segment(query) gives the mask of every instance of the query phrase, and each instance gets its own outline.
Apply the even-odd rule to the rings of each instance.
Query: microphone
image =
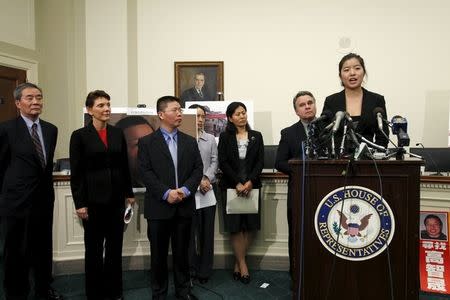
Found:
[[[373,111],[373,113],[375,116],[377,120],[378,127],[380,131],[384,132],[383,129],[383,116],[384,110],[380,107],[376,107]]]
[[[423,156],[427,156],[429,157],[432,164],[436,171],[436,173],[431,175],[443,176],[443,175],[440,171],[438,167],[431,154],[432,153],[427,153],[425,148],[423,144],[419,142],[419,143],[414,144],[417,146],[422,146],[420,147],[424,150],[423,155]]]
[[[348,113],[345,113],[345,117],[347,121],[347,124],[349,132],[350,137],[354,144],[358,147],[360,144],[360,143],[357,138],[355,134],[355,127],[353,121],[351,117]]]
[[[347,121],[347,124],[348,128],[354,130],[355,128],[353,122],[353,120],[350,115],[349,115],[346,111],[344,116]]]
[[[409,146],[410,142],[410,139],[408,134],[407,133],[407,122],[406,118],[404,118],[398,115],[397,115],[393,117],[391,121],[392,125],[392,130],[393,134],[397,135],[398,141],[398,147]]]
[[[323,130],[323,131],[327,131],[331,129],[333,126],[334,128],[335,122],[334,120],[333,122],[332,122],[326,126]]]
[[[321,115],[321,116],[317,118],[310,122],[310,124],[314,124],[318,122],[320,122],[324,120],[327,121],[331,119],[332,119],[333,115],[331,111],[329,110],[324,110]]]
[[[355,133],[362,141],[376,149],[381,151],[385,152],[388,150],[385,147],[378,145],[370,141],[364,137],[360,134],[359,133]]]
[[[335,123],[332,129],[332,133],[334,134],[339,129],[340,125],[340,124],[342,120],[345,116],[346,113],[342,111],[337,111],[335,115]]]

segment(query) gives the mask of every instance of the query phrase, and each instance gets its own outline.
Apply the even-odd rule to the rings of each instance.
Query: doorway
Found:
[[[0,65],[0,122],[2,122],[14,118],[18,116],[18,112],[15,104],[15,100],[13,96],[13,92],[16,87],[20,84],[26,82],[27,77],[27,73],[25,70],[17,69]]]

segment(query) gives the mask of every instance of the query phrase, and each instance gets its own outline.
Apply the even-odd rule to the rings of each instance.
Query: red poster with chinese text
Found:
[[[421,290],[426,292],[446,294],[450,294],[450,261],[448,236],[449,230],[448,213],[440,211],[421,211],[420,216],[420,226],[419,257],[420,279]]]

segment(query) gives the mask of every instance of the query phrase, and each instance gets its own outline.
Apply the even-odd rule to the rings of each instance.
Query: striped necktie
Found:
[[[35,123],[33,123],[31,133],[32,140],[37,152],[39,159],[41,163],[42,168],[45,168],[46,164],[43,151],[42,145],[37,132],[37,124]]]

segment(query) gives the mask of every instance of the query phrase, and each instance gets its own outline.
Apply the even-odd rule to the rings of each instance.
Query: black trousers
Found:
[[[151,277],[152,299],[166,299],[168,290],[168,263],[167,265],[169,243],[170,241],[172,249],[173,268],[176,297],[182,297],[190,293],[189,257],[189,247],[191,226],[192,218],[188,217],[176,216],[170,219],[156,220],[148,219],[148,228],[147,232],[151,248]]]
[[[208,278],[212,275],[214,251],[214,230],[216,206],[207,207],[196,210],[192,220],[192,226],[190,248],[189,250],[190,254],[190,270],[199,278]]]
[[[124,207],[117,207],[101,206],[99,207],[88,207],[88,220],[83,220],[85,251],[85,273],[86,295],[88,299],[101,299],[105,297],[117,297],[122,295],[122,253],[124,222],[123,223]]]
[[[33,275],[35,292],[40,294],[46,293],[49,288],[52,281],[52,236],[53,214],[53,205],[45,209],[41,207],[38,209],[32,209],[29,215],[21,217],[10,216],[2,217],[1,223],[4,249],[3,251],[4,259],[4,290],[6,299],[26,299],[30,290],[29,276],[31,269]]]

